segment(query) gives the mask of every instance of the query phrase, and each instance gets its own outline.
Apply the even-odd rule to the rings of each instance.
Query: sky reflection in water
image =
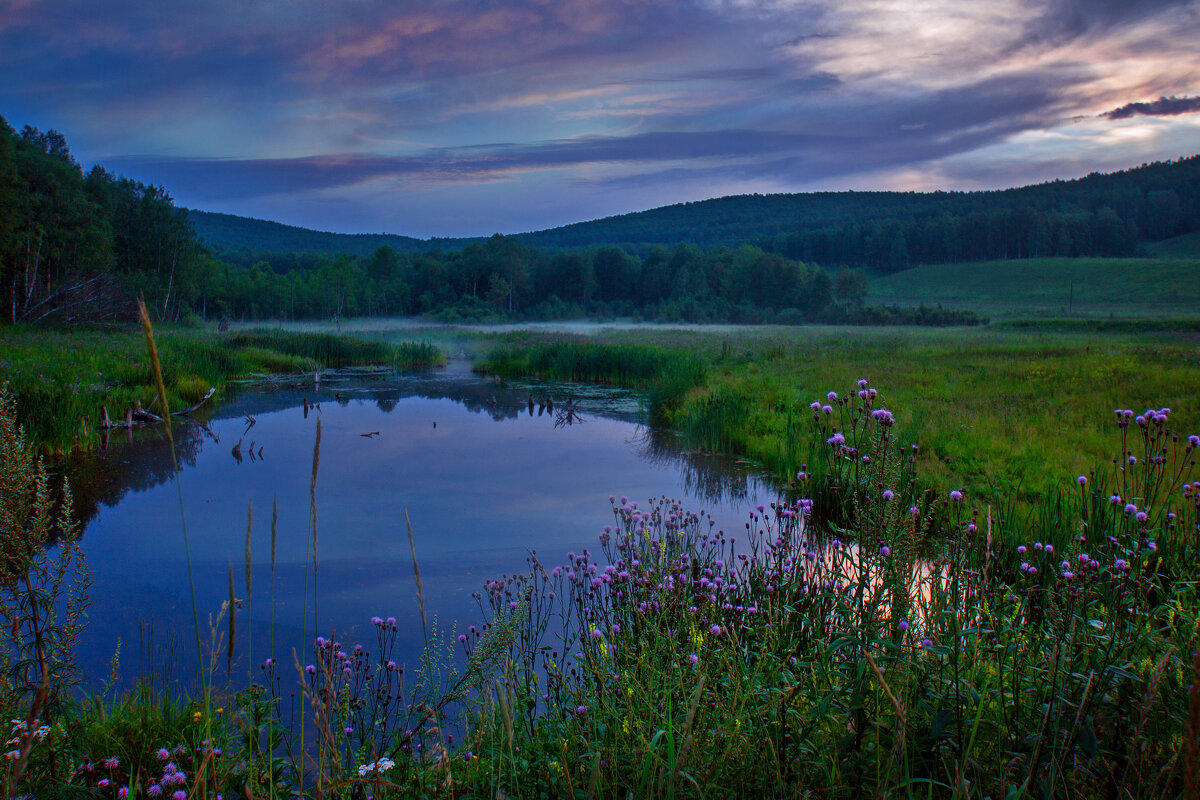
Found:
[[[399,619],[403,657],[415,661],[422,639],[404,512],[409,511],[429,617],[437,615],[444,629],[480,622],[473,595],[487,578],[525,570],[528,547],[552,563],[570,550],[597,549],[597,536],[612,517],[607,497],[625,495],[644,504],[661,495],[683,499],[686,508],[707,510],[726,531],[743,530],[748,510],[771,495],[753,476],[710,457],[683,454],[637,422],[637,402],[628,396],[590,389],[577,400],[584,423],[556,428],[552,413],[528,414],[527,397],[551,391],[543,386],[501,387],[453,369],[449,374],[366,382],[325,380],[317,393],[312,387],[248,394],[223,404],[209,424],[218,441],[185,424],[177,433],[187,451],[180,479],[203,637],[227,595],[230,568],[237,598],[246,602],[238,613],[235,651],[240,675],[271,654],[291,665],[293,646],[303,663],[312,636],[334,634],[345,643],[373,644],[372,615]],[[96,580],[88,632],[80,652],[89,684],[103,682],[118,637],[123,641],[121,677],[126,681],[150,669],[161,671],[172,639],[180,650],[173,668],[181,676],[196,660],[179,499],[173,480],[126,493],[113,507],[102,507],[84,531],[84,549]],[[310,491],[318,419],[322,425],[317,483],[316,575],[311,564]],[[154,444],[135,445],[108,455],[129,467]],[[252,593],[245,590],[246,529],[251,506]],[[278,516],[274,579],[271,568],[271,516],[277,500]],[[300,398],[321,399],[321,408],[305,417]],[[138,629],[151,623],[156,632],[148,643]],[[230,452],[243,439],[241,464]],[[553,391],[560,409],[567,390]],[[246,412],[258,421],[247,431]]]

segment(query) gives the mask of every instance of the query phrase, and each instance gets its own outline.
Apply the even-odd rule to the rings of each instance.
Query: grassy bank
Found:
[[[102,408],[106,406],[113,420],[123,419],[126,408],[149,408],[156,395],[141,328],[59,329],[7,327],[0,341],[0,373],[9,384],[15,400],[18,418],[38,447],[53,451],[89,446],[97,440]],[[382,364],[406,367],[430,365],[445,362],[437,347],[412,341],[393,344],[328,334],[257,330],[223,334],[187,328],[163,328],[157,333],[169,408],[180,409],[199,401],[211,387],[216,387],[218,401],[228,379],[263,373],[284,373],[360,364]]]
[[[926,480],[943,488],[968,488],[978,497],[998,490],[1005,496],[1032,500],[1109,457],[1103,416],[1116,408],[1172,407],[1184,427],[1200,428],[1200,411],[1194,400],[1200,344],[1190,335],[1099,331],[1061,331],[1053,324],[1042,327],[934,330],[819,327],[787,328],[731,328],[718,331],[608,331],[589,337],[554,334],[505,334],[481,367],[505,375],[535,374],[544,377],[620,381],[648,390],[655,414],[685,434],[690,446],[742,455],[758,461],[782,480],[789,480],[809,443],[800,432],[814,414],[809,404],[863,376],[887,391],[892,412],[911,443],[919,444],[918,463]],[[630,362],[644,365],[636,375],[627,374]]]
[[[643,506],[628,498],[611,498],[612,518],[592,551],[530,558],[528,573],[485,582],[482,618],[451,633],[432,626],[426,658],[406,671],[394,665],[395,620],[374,618],[372,641],[317,640],[306,654],[246,654],[252,687],[241,692],[161,693],[152,684],[127,696],[74,699],[69,695],[72,606],[55,604],[57,563],[34,546],[42,542],[53,503],[33,502],[32,522],[5,538],[0,609],[41,609],[0,627],[7,655],[0,699],[13,722],[9,755],[0,764],[8,795],[158,798],[663,797],[955,797],[1064,798],[1181,796],[1200,778],[1200,658],[1192,659],[1200,629],[1196,576],[1200,564],[1200,437],[1188,436],[1177,410],[1094,416],[1114,459],[1067,480],[1023,527],[998,536],[984,499],[965,492],[928,489],[889,394],[864,381],[833,387],[816,416],[799,423],[805,462],[839,478],[856,524],[818,537],[802,525],[814,510],[806,498],[757,507],[740,541],[711,531],[704,516],[665,498]],[[24,474],[41,485],[0,401],[0,499],[8,509],[28,501],[9,481]],[[242,626],[232,565],[228,611]],[[212,687],[226,667],[212,668]]]

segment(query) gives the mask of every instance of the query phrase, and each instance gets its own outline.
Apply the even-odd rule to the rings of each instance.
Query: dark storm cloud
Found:
[[[1149,102],[1132,102],[1110,111],[1103,115],[1106,119],[1115,120],[1126,119],[1137,115],[1152,116],[1175,116],[1189,113],[1200,112],[1200,97],[1174,97],[1165,97]]]

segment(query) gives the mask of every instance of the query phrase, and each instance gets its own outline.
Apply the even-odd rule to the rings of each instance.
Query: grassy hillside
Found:
[[[1200,231],[1196,231],[1147,245],[1146,249],[1154,256],[1162,258],[1187,258],[1200,259]]]
[[[925,266],[870,280],[868,288],[868,303],[909,305],[937,303],[949,308],[969,309],[994,319],[1018,316],[1148,316],[1165,317],[1194,316],[1200,308],[1200,259],[1032,259]]]

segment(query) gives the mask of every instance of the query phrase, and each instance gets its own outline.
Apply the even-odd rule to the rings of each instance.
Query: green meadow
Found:
[[[1167,251],[1159,258],[1045,258],[921,266],[868,281],[869,304],[910,306],[939,304],[948,308],[972,310],[993,320],[1015,317],[1144,317],[1154,319],[1194,317],[1200,307],[1200,258],[1182,240],[1174,247],[1162,244]]]
[[[1200,629],[1200,526],[1200,409],[1196,402],[1200,341],[1193,333],[1029,319],[973,328],[562,326],[530,330],[346,322],[347,339],[320,328],[252,333],[158,332],[163,384],[173,405],[235,375],[356,362],[432,361],[465,355],[494,375],[615,383],[642,390],[651,420],[676,430],[692,449],[736,454],[757,463],[780,485],[780,500],[755,512],[753,545],[714,534],[691,509],[613,499],[613,520],[592,551],[530,560],[530,570],[482,586],[480,618],[449,629],[432,624],[421,664],[405,673],[390,661],[396,625],[376,618],[376,642],[317,642],[315,656],[268,659],[248,689],[231,689],[201,627],[179,658],[213,658],[205,685],[188,691],[147,682],[133,692],[79,697],[72,690],[70,647],[85,620],[86,572],[53,487],[33,460],[34,443],[82,444],[98,403],[152,405],[156,382],[139,332],[16,331],[2,346],[13,399],[0,402],[0,498],[14,523],[3,550],[7,648],[0,699],[14,723],[0,775],[10,796],[118,798],[813,797],[1061,798],[1182,796],[1200,777],[1200,661],[1192,659]],[[70,437],[41,423],[37,403],[62,410]],[[230,566],[229,641],[242,623]]]

